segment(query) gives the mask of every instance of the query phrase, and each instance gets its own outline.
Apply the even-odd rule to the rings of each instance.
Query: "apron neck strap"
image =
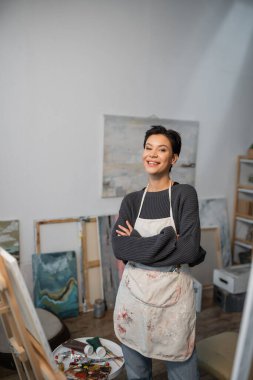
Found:
[[[170,186],[168,190],[169,194],[170,210],[170,216],[173,220],[174,221],[172,208],[171,195],[171,188],[173,184],[172,180]],[[147,185],[143,193],[143,194],[141,202],[139,209],[138,215],[137,218],[139,218],[143,204],[145,197],[146,194],[148,189],[148,185]]]
[[[143,193],[143,194],[141,202],[139,209],[139,210],[137,218],[139,218],[141,211],[142,207],[145,197],[148,187],[148,185],[147,185]]]
[[[170,216],[173,220],[174,221],[172,208],[171,195],[171,188],[173,183],[172,182],[169,188],[169,195],[170,209]]]

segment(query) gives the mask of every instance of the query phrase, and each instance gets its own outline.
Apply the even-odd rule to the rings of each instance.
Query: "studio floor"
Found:
[[[241,318],[241,313],[237,312],[229,313],[223,312],[221,308],[213,303],[213,292],[212,288],[203,290],[202,311],[198,314],[197,321],[197,333],[196,340],[198,341],[202,339],[224,331],[231,331],[238,332]],[[66,319],[64,321],[70,331],[71,337],[76,338],[86,336],[97,336],[117,342],[117,339],[114,334],[113,330],[112,315],[112,310],[106,312],[105,316],[103,318],[99,319],[94,318],[92,312],[84,313],[80,314],[78,317]],[[153,366],[153,380],[163,380],[167,379],[165,369],[162,362],[154,359]],[[0,379],[11,380],[19,379],[16,371],[0,367]],[[200,368],[200,380],[213,380],[215,379]],[[127,380],[124,369],[121,374],[117,378],[117,380]]]

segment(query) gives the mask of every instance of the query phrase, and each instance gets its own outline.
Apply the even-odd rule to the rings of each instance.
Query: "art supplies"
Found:
[[[63,371],[67,377],[68,380],[76,379],[80,378],[88,380],[99,379],[99,380],[114,379],[121,371],[124,365],[124,360],[121,347],[117,344],[109,340],[97,337],[82,337],[84,338],[70,339],[57,347],[53,352],[53,357],[59,369]],[[84,351],[86,345],[90,345],[95,344],[93,348],[94,352],[90,355],[87,355]],[[106,352],[105,356],[101,359],[96,352],[99,347],[102,347]],[[98,346],[96,349],[96,344],[96,342]]]
[[[95,338],[87,339],[87,343],[91,345],[95,351],[97,355],[99,358],[103,358],[106,354],[106,350],[102,345],[100,340],[99,337],[93,337]]]
[[[74,339],[69,339],[69,340],[65,342],[62,344],[63,346],[79,352],[84,353],[87,355],[92,355],[94,351],[93,347],[89,344],[82,342],[79,341]]]
[[[73,366],[70,365],[69,369],[65,371],[64,372],[67,377],[68,380],[82,379],[89,380],[107,380],[111,371],[111,366],[107,363],[104,365],[93,364],[89,365],[85,365],[80,368]]]
[[[92,346],[84,342],[79,341],[74,339],[70,339],[61,345],[64,347],[69,348],[69,351],[61,352],[54,357],[59,369],[66,375],[68,380],[77,379],[82,379],[91,380],[95,379],[102,380],[106,380],[111,372],[112,369],[107,359],[96,358],[92,359],[88,357],[88,350],[93,354],[94,350]],[[96,350],[103,348],[100,341],[98,337],[93,342],[100,345]]]

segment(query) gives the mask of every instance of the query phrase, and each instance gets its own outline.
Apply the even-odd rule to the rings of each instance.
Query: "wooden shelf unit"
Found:
[[[234,209],[233,231],[232,236],[232,259],[233,263],[239,263],[239,258],[237,250],[240,249],[243,251],[252,251],[253,243],[253,158],[246,156],[238,156],[237,161],[237,172]]]
[[[249,216],[249,215],[242,213],[237,213],[239,212],[235,213],[235,218],[242,218],[250,220],[253,222],[253,216]]]

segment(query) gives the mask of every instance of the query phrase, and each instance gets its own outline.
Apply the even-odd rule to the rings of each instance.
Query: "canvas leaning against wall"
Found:
[[[39,254],[33,254],[32,258],[34,285],[34,303],[37,308],[43,308],[54,313],[56,315],[62,318],[74,317],[78,315],[78,291],[77,278],[76,255],[74,251],[67,252],[62,252]]]
[[[182,140],[182,149],[179,160],[173,168],[172,176],[173,180],[180,183],[195,184],[195,173],[197,149],[199,122],[195,121],[191,121],[151,118],[105,115],[104,118],[104,148],[103,171],[103,182],[102,197],[122,197],[130,192],[138,190],[146,186],[147,178],[143,168],[141,159],[145,132],[153,125],[162,125],[167,128],[176,130],[181,134]]]
[[[98,217],[99,231],[100,252],[102,269],[103,285],[103,290],[105,302],[108,309],[112,309],[114,306],[119,284],[121,277],[123,271],[124,265],[121,261],[116,259],[114,255],[111,241],[111,237],[112,229],[117,219],[118,215],[113,215],[109,216],[102,216]]]
[[[19,263],[20,254],[19,233],[19,221],[17,220],[6,220],[4,221],[0,221],[0,246],[15,258],[16,258]]]
[[[220,233],[220,237],[222,257],[222,262],[224,267],[225,267],[231,264],[231,250],[230,246],[229,225],[227,209],[227,202],[225,198],[214,198],[210,199],[199,199],[199,211],[201,228],[212,227],[210,226],[219,227]]]

